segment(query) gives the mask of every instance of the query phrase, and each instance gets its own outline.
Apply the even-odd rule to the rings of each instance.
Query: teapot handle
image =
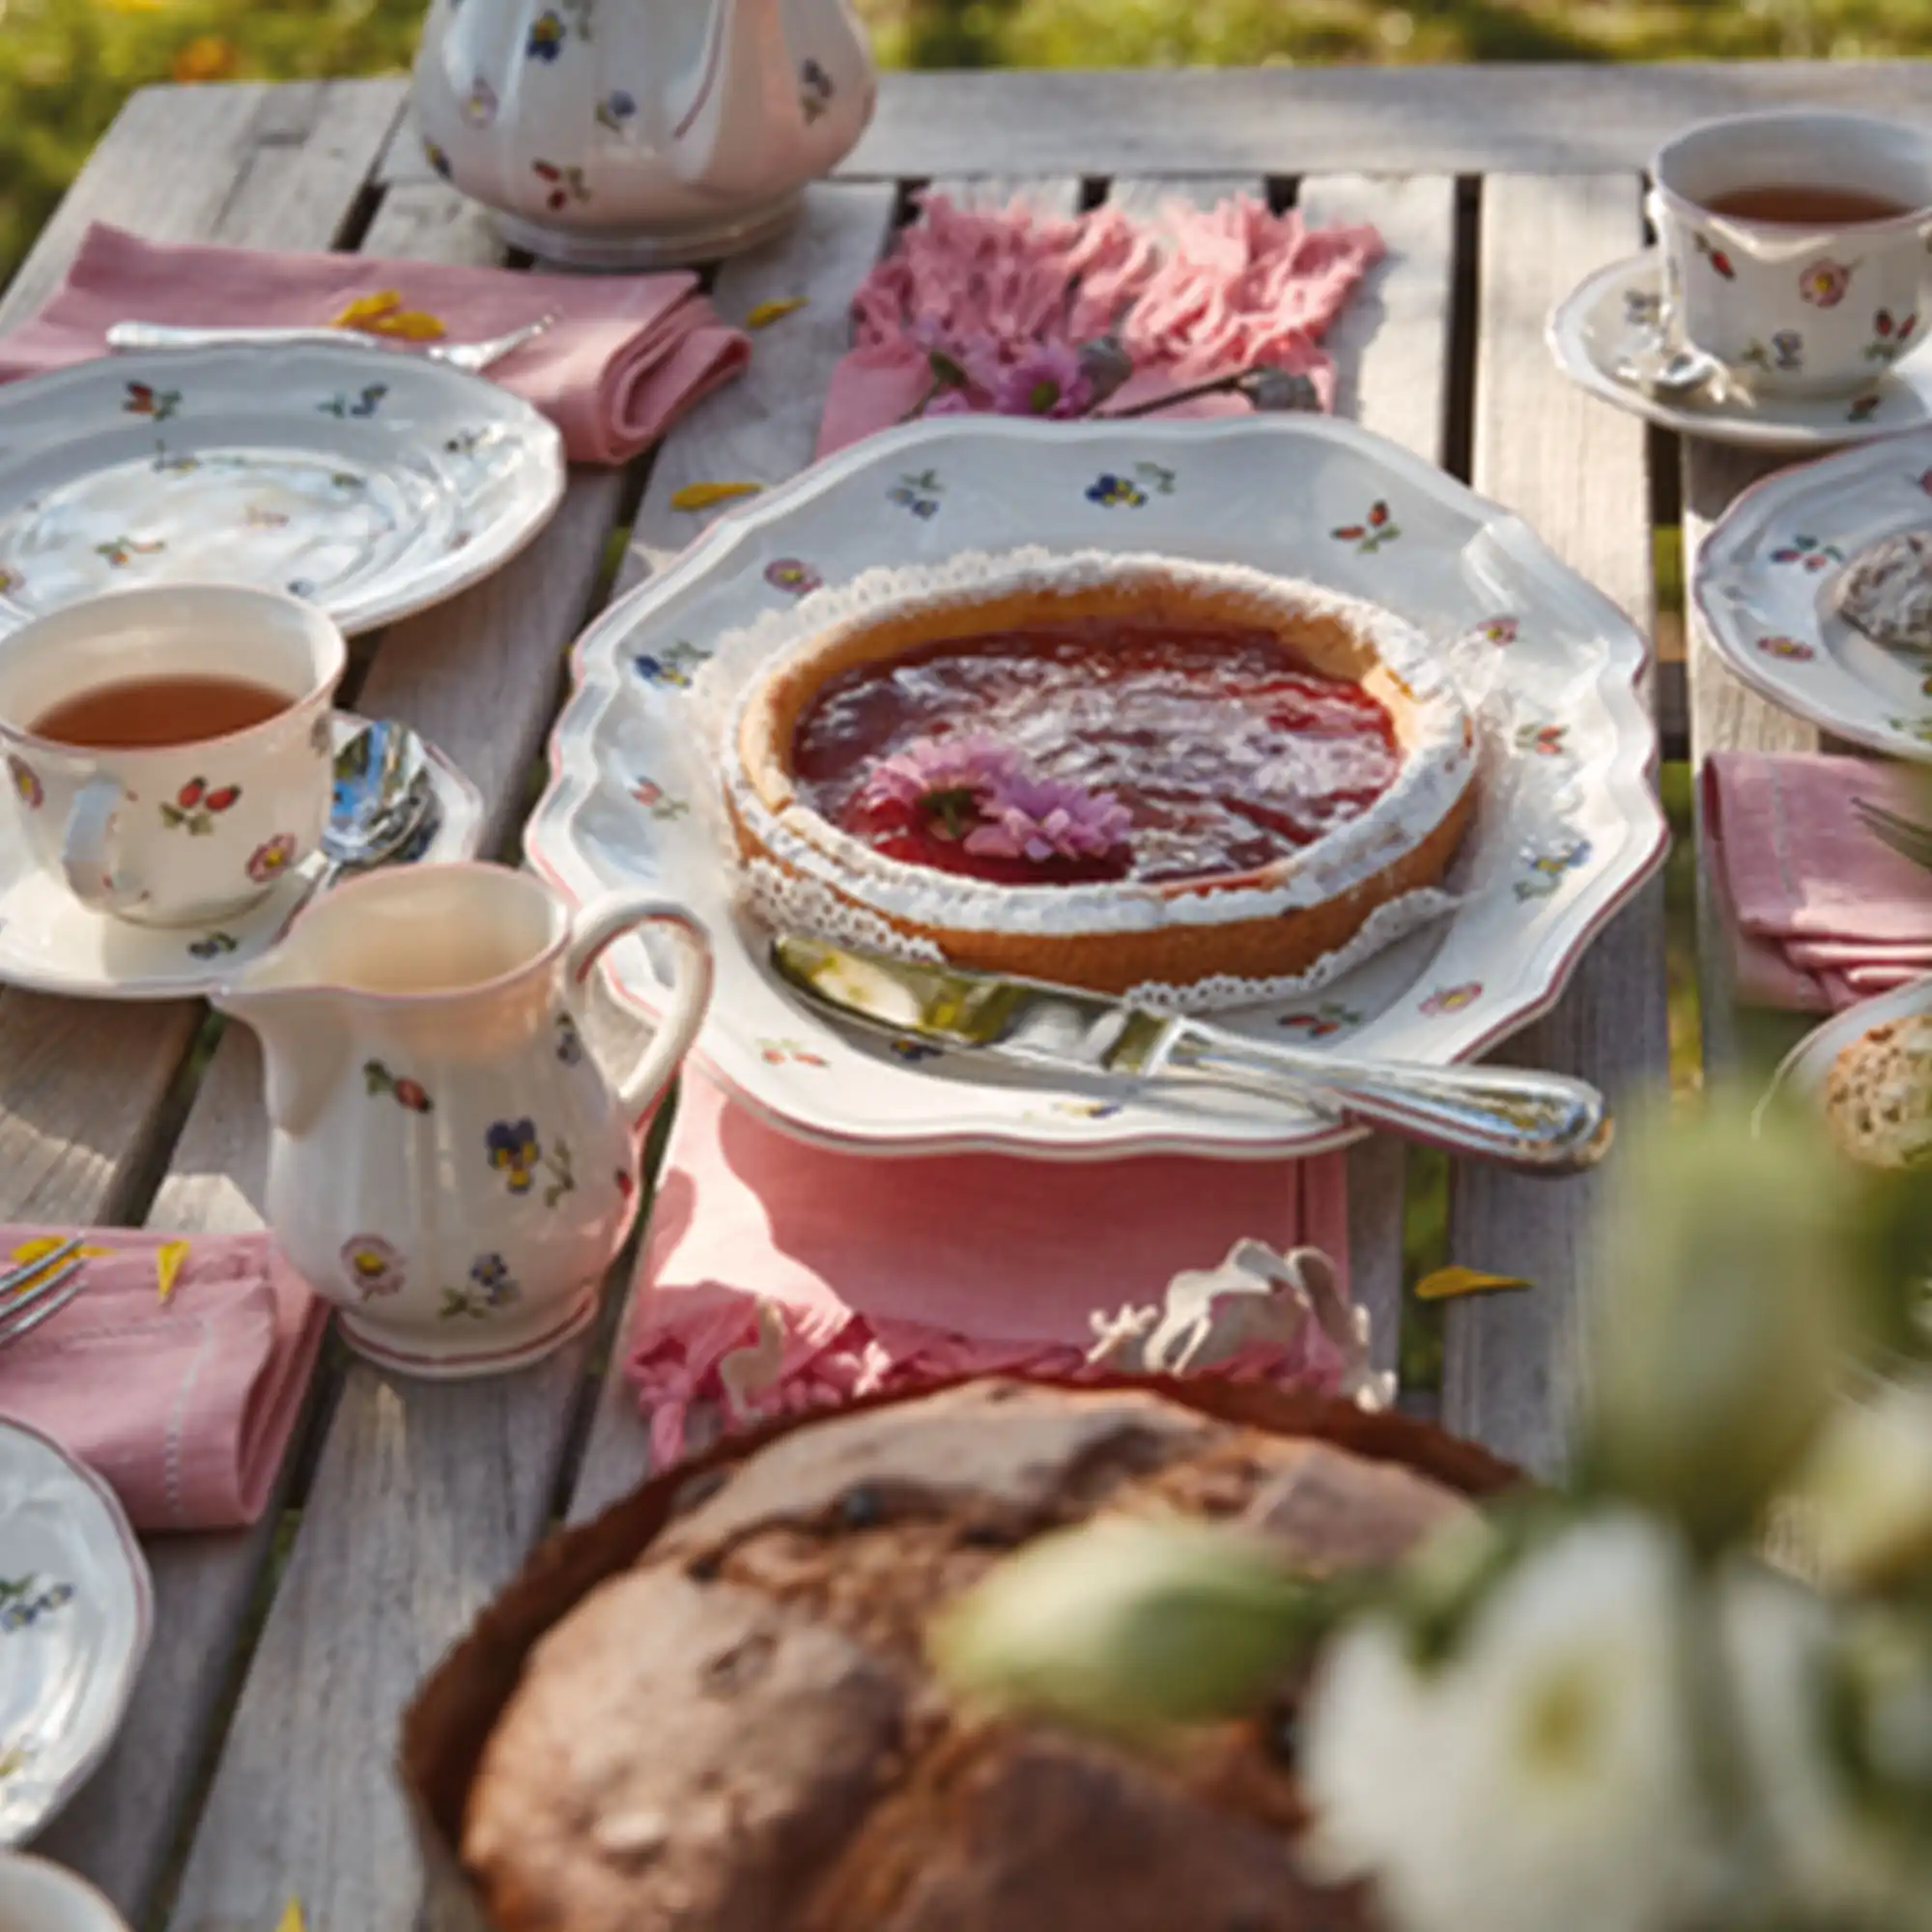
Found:
[[[599,956],[611,944],[641,924],[658,925],[672,942],[677,964],[667,1009],[659,1016],[654,1035],[628,1077],[617,1085],[619,1099],[632,1121],[638,1121],[657,1101],[694,1042],[705,1015],[713,980],[713,952],[705,928],[685,908],[635,893],[615,893],[581,909],[573,920],[565,965],[569,984],[582,984]]]

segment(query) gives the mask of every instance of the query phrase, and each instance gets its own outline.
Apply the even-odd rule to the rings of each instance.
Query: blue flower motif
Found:
[[[535,1169],[541,1157],[541,1150],[532,1120],[526,1118],[512,1122],[497,1122],[486,1132],[486,1145],[492,1166],[505,1175],[509,1192],[523,1195],[529,1190]]]

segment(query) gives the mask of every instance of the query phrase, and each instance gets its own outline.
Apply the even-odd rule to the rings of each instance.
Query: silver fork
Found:
[[[1924,824],[1863,798],[1854,798],[1854,808],[1865,828],[1889,848],[1921,867],[1932,868],[1932,825]]]
[[[79,1294],[85,1285],[80,1276],[84,1264],[77,1253],[82,1239],[75,1236],[32,1263],[19,1265],[0,1275],[0,1350],[18,1340],[62,1310]]]
[[[239,346],[358,345],[380,353],[413,354],[469,373],[480,373],[547,331],[558,319],[553,312],[489,340],[472,344],[421,343],[337,327],[242,327],[175,326],[136,321],[115,322],[106,332],[107,346],[115,352]]]

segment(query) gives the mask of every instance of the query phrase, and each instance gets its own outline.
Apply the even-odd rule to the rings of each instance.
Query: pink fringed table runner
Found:
[[[1859,757],[1735,753],[1711,754],[1702,772],[1705,845],[1716,904],[1726,929],[1738,997],[1747,1004],[1813,1012],[1836,1011],[1932,970],[1932,874],[1887,846],[1861,822],[1853,803],[1859,797],[1915,818],[1925,814],[1925,795],[1904,769]]]
[[[1091,1316],[1159,1301],[1175,1273],[1216,1267],[1237,1240],[1252,1236],[1281,1253],[1301,1244],[1324,1250],[1347,1288],[1346,1163],[1340,1154],[1299,1162],[1228,1162],[1165,1155],[1084,1164],[980,1155],[881,1159],[819,1149],[769,1127],[689,1066],[639,1270],[640,1289],[628,1346],[628,1371],[650,1421],[660,1465],[681,1455],[689,1406],[740,1392],[755,1411],[781,1412],[977,1372],[1081,1377],[1094,1340]],[[1214,1372],[1332,1389],[1345,1370],[1343,1351],[1312,1322],[1293,1354],[1238,1357]]]
[[[83,1292],[58,1313],[0,1352],[0,1417],[18,1420],[55,1438],[113,1487],[137,1530],[226,1529],[254,1521],[264,1510],[300,1409],[328,1314],[264,1235],[180,1236],[128,1230],[74,1231],[14,1226],[0,1229],[0,1265],[32,1243],[83,1234]]]
[[[1107,205],[1069,220],[1039,217],[1018,204],[1001,211],[961,210],[935,194],[854,299],[855,346],[835,371],[821,421],[818,455],[825,456],[919,411],[932,391],[932,352],[950,356],[971,377],[971,387],[932,397],[928,412],[1001,407],[1013,413],[1079,413],[1076,409],[1028,407],[1029,374],[1062,375],[1078,346],[1113,332],[1131,358],[1134,371],[1099,414],[1264,363],[1312,379],[1324,410],[1333,406],[1334,371],[1320,340],[1384,249],[1373,226],[1308,227],[1293,209],[1277,216],[1252,198],[1234,197],[1206,212],[1178,201],[1163,209],[1158,225],[1144,225]],[[1246,400],[1223,394],[1178,407],[1176,415],[1246,413]]]

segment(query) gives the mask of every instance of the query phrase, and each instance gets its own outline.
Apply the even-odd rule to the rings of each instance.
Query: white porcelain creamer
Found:
[[[619,893],[578,913],[536,877],[480,864],[397,868],[346,884],[300,916],[280,947],[252,964],[213,1001],[261,1036],[272,1135],[266,1208],[279,1246],[318,1293],[338,1305],[350,1343],[384,1365],[418,1375],[455,1378],[521,1367],[561,1345],[592,1319],[602,1276],[629,1233],[638,1207],[638,1122],[662,1095],[696,1033],[709,996],[712,955],[704,932],[681,908]],[[612,1080],[590,1052],[572,1001],[601,952],[619,936],[648,923],[677,963],[671,998],[653,1037],[627,1077]]]
[[[505,240],[547,260],[587,269],[639,268],[715,257],[766,241],[790,220],[805,184],[827,173],[855,146],[872,112],[876,81],[865,35],[844,0],[434,0],[417,58],[413,104],[430,162],[466,194],[493,211]]]

